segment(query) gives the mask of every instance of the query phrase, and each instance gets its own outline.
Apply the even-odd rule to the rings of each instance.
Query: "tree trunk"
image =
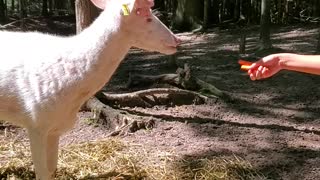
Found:
[[[53,12],[53,2],[52,1],[54,0],[48,0],[48,4],[49,14],[51,14],[52,16]]]
[[[221,22],[219,20],[219,0],[211,0],[210,6],[209,8],[210,10],[208,16],[209,14],[209,22],[213,23],[217,23]]]
[[[314,17],[320,17],[320,1],[318,0],[313,0],[313,13],[312,13]]]
[[[70,9],[69,12],[70,10],[73,15],[75,12],[75,0],[70,0],[69,4],[70,2]]]
[[[6,12],[5,14],[6,10],[5,4],[3,0],[0,0],[0,23],[4,23],[6,20]]]
[[[177,7],[175,11],[175,15],[173,19],[173,27],[176,29],[183,31],[188,31],[196,29],[200,29],[201,25],[200,21],[203,20],[203,5],[202,1],[196,0],[178,0],[177,3]]]
[[[317,48],[317,52],[320,53],[320,27],[318,30],[318,39]]]
[[[219,14],[218,12],[219,16],[219,22],[220,24],[223,20],[223,7],[221,3],[219,5]]]
[[[252,23],[256,23],[259,21],[257,20],[259,16],[258,13],[259,12],[257,8],[258,4],[259,3],[255,0],[251,0],[250,3],[249,18],[249,22]]]
[[[286,0],[285,3],[285,12],[284,10],[283,15],[282,19],[283,17],[282,23],[290,23],[292,19],[293,4],[293,0]]]
[[[233,19],[234,18],[235,21],[238,21],[240,17],[240,8],[241,4],[240,6],[240,0],[235,0],[234,13],[233,17],[234,15]]]
[[[77,33],[80,33],[84,29],[89,26],[98,15],[99,14],[99,10],[88,0],[76,0],[75,5],[76,17],[76,21]]]
[[[25,18],[27,16],[26,7],[26,2],[27,4],[26,0],[19,0],[19,12],[20,18]]]
[[[277,20],[278,24],[281,24],[283,20],[283,10],[282,1],[284,0],[278,0],[277,6],[278,14]]]
[[[11,12],[13,13],[15,10],[15,1],[13,0],[11,0]]]
[[[241,54],[245,54],[246,52],[246,31],[245,33],[242,29],[240,36],[239,52]]]
[[[270,37],[270,7],[271,3],[270,0],[262,0],[261,7],[261,13],[260,30],[260,49],[268,49],[272,47]]]
[[[48,16],[48,0],[43,0],[42,3],[42,16],[46,16],[44,17]]]
[[[4,0],[5,16],[6,20],[8,16],[8,0]]]
[[[20,23],[20,28],[23,30],[25,28],[25,24],[24,20],[25,22],[24,18],[27,16],[26,9],[26,0],[19,0],[19,14],[21,22]]]
[[[222,15],[221,13],[222,18],[221,18],[223,22],[226,18],[227,14],[227,0],[223,0],[222,3]]]
[[[203,22],[203,30],[206,30],[208,26],[209,20],[208,15],[209,17],[209,2],[211,1],[207,0],[204,0],[204,7]]]
[[[55,0],[54,1],[53,0],[54,4],[55,11],[56,9],[59,15],[64,15],[65,13],[67,1],[63,0]]]

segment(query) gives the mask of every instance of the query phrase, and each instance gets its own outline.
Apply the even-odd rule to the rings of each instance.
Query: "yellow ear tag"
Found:
[[[128,16],[130,13],[130,12],[129,8],[127,4],[123,4],[122,7],[123,14],[124,16]]]

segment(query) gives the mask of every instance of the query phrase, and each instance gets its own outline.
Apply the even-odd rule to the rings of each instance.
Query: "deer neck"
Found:
[[[73,66],[76,78],[69,89],[69,91],[74,91],[75,95],[73,99],[81,104],[86,100],[92,96],[104,86],[110,79],[121,62],[125,57],[131,47],[129,38],[127,38],[127,34],[121,31],[121,26],[122,18],[120,13],[121,7],[117,10],[114,6],[109,6],[112,8],[104,10],[102,13],[93,23],[93,24],[86,29],[81,33],[75,37],[75,41],[77,47],[74,54],[76,58],[70,58],[73,62]]]

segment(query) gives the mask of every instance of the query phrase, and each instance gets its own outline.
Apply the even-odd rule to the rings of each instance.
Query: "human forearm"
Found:
[[[279,63],[281,67],[281,69],[283,69],[301,72],[313,74],[320,75],[320,55],[307,55],[287,54],[282,54],[279,58]]]

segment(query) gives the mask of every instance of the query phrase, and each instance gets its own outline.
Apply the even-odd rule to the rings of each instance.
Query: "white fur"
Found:
[[[122,17],[121,13],[121,0],[109,0],[105,10],[90,27],[77,36],[69,37],[60,37],[38,33],[0,32],[0,57],[1,61],[0,70],[0,118],[23,127],[27,128],[31,144],[32,158],[35,166],[37,178],[42,180],[51,179],[57,166],[58,144],[59,138],[61,134],[73,127],[77,113],[83,103],[101,89],[110,78],[131,47],[134,46],[167,54],[175,53],[178,39],[152,14],[152,22],[147,23],[146,18],[133,13],[129,16]],[[131,4],[136,1],[131,0]]]

